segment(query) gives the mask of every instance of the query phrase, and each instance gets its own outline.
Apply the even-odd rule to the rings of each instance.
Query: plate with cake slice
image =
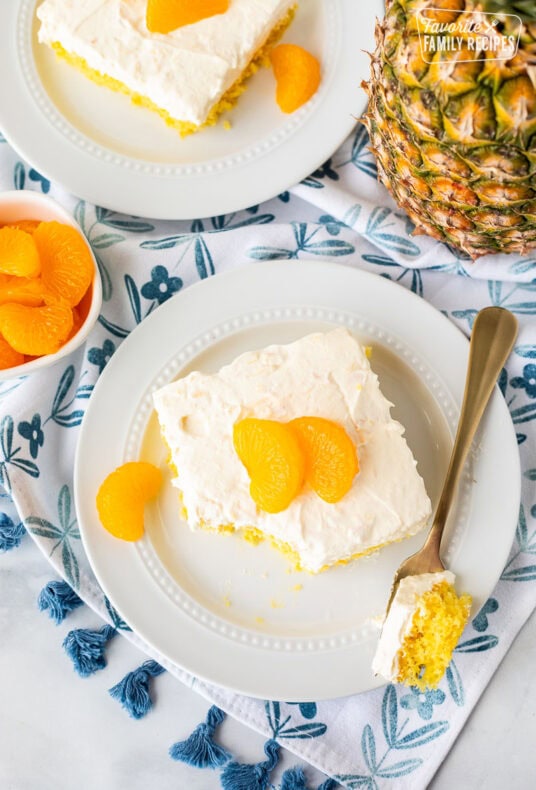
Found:
[[[79,0],[15,0],[0,5],[0,63],[6,78],[0,86],[0,125],[8,140],[33,167],[83,199],[124,213],[163,219],[185,219],[223,214],[255,205],[282,192],[311,173],[327,159],[351,131],[367,102],[359,83],[368,77],[369,60],[365,52],[373,49],[375,16],[381,15],[382,0],[363,4],[350,0],[256,0],[218,0],[200,5],[212,8],[210,17],[195,19],[195,2],[173,4],[186,14],[173,19],[150,9],[170,5],[153,0]]]
[[[322,261],[262,263],[207,279],[175,295],[137,327],[114,354],[96,385],[81,428],[75,466],[75,500],[86,555],[106,595],[135,632],[161,656],[203,679],[255,697],[304,701],[348,695],[382,684],[371,668],[393,575],[400,562],[421,545],[446,472],[462,399],[468,353],[468,340],[439,312],[412,293],[376,275]],[[505,402],[497,388],[465,471],[445,535],[443,558],[477,611],[489,596],[503,568],[514,535],[519,505],[519,459],[515,434]],[[128,465],[140,463],[157,472],[161,488],[144,506],[140,533],[110,533],[97,500],[104,483]],[[141,490],[139,483],[123,501],[128,509]]]

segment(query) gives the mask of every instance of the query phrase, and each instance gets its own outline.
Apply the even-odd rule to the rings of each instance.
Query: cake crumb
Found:
[[[303,589],[303,585],[301,584],[295,584],[292,588],[293,591],[300,591]]]
[[[273,609],[277,609],[284,608],[285,604],[282,602],[278,601],[275,599],[271,599],[270,604]]]
[[[224,582],[222,593],[223,591],[223,601],[224,605],[228,608],[232,606],[231,592],[232,590],[232,583],[231,579],[226,579]]]
[[[232,125],[230,121],[226,119],[226,120],[223,121],[223,128],[228,131],[232,129]]]
[[[263,617],[259,616],[255,617],[255,622],[258,624],[264,624],[265,620]]]

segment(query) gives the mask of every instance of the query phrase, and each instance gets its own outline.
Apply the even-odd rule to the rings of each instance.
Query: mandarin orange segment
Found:
[[[32,307],[15,303],[7,303],[0,306],[0,332],[8,343],[19,353],[34,356],[56,353],[63,344],[68,336],[73,324],[73,317],[71,308],[63,303],[58,302],[40,307]]]
[[[233,443],[238,456],[245,467],[250,478],[250,495],[261,510],[270,513],[277,513],[287,508],[299,492],[303,484],[305,469],[305,461],[297,438],[293,431],[285,424],[270,420],[247,418],[235,423],[233,431]]]
[[[15,228],[26,232],[32,234],[38,226],[42,220],[26,219],[21,219],[14,222],[6,223],[7,227]]]
[[[136,541],[144,535],[144,513],[147,502],[157,496],[162,484],[162,474],[159,468],[148,462],[132,461],[118,467],[107,476],[99,488],[96,498],[96,505],[100,521],[106,530],[116,537],[128,541]]]
[[[219,14],[225,13],[229,7],[229,0],[147,0],[146,22],[149,32],[166,34],[182,26],[193,24],[206,18]]]
[[[4,338],[0,336],[0,369],[3,370],[23,364],[25,360],[24,355],[14,350],[8,342]]]
[[[91,308],[93,296],[92,286],[86,292],[79,303],[75,306],[80,319],[80,324],[82,324],[86,319],[88,315]]]
[[[341,500],[348,492],[359,469],[359,465],[355,446],[343,427],[337,423],[324,418],[307,416],[292,420],[289,425],[296,433],[306,459],[306,479],[318,496],[329,503],[335,503]]]
[[[33,235],[41,260],[41,276],[44,288],[51,293],[64,300],[72,307],[78,304],[88,289],[93,279],[94,269],[93,259],[86,243],[80,232],[70,225],[54,221],[40,223]]]
[[[308,101],[318,89],[321,78],[321,69],[319,61],[309,52],[296,44],[279,44],[270,52],[270,58],[276,82],[276,100],[281,110],[286,113],[292,113]]]
[[[68,340],[75,336],[81,327],[83,322],[83,320],[80,314],[78,307],[74,307],[72,310],[73,320],[73,324],[68,336],[67,339]]]
[[[35,277],[40,273],[41,265],[38,250],[31,234],[17,228],[5,226],[0,229],[0,272],[7,274],[28,277]]]
[[[0,304],[11,302],[15,302],[29,306],[38,306],[43,304],[43,286],[39,277],[31,278],[2,274],[0,272]]]

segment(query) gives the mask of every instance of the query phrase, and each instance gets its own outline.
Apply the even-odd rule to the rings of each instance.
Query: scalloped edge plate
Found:
[[[302,701],[345,696],[383,684],[369,669],[379,633],[378,617],[386,603],[392,576],[400,561],[421,543],[423,535],[390,547],[369,558],[316,575],[291,576],[284,557],[265,544],[254,548],[236,536],[191,533],[178,517],[178,505],[167,482],[157,504],[148,510],[146,537],[134,545],[115,540],[101,528],[95,508],[95,493],[106,474],[121,463],[141,456],[165,466],[165,452],[155,430],[149,393],[159,385],[196,367],[210,371],[247,348],[291,340],[310,331],[342,324],[373,345],[381,383],[405,401],[394,406],[408,415],[407,435],[433,499],[437,499],[461,402],[469,345],[463,334],[444,316],[419,297],[382,277],[328,262],[277,262],[245,267],[204,280],[173,297],[136,328],[115,353],[97,383],[83,421],[75,462],[75,499],[83,543],[94,572],[105,593],[134,631],[167,659],[200,678],[254,697]],[[503,569],[514,537],[520,498],[520,466],[514,429],[505,403],[497,387],[477,438],[456,513],[446,535],[446,556],[461,588],[473,596],[475,613],[489,596]],[[303,591],[292,592],[296,582],[302,583]],[[277,595],[285,605],[272,605]]]
[[[12,0],[0,4],[0,70],[10,78],[0,81],[0,124],[8,141],[37,170],[87,201],[129,214],[160,219],[186,219],[224,214],[254,205],[283,192],[318,168],[343,142],[366,105],[366,95],[359,85],[369,74],[369,61],[366,51],[373,48],[375,18],[382,15],[382,0],[362,4],[351,0],[306,0],[283,39],[304,45],[321,56],[324,79],[315,97],[290,117],[280,112],[275,102],[273,77],[268,69],[259,70],[229,117],[233,128],[227,130],[220,124],[183,140],[154,113],[132,105],[128,98],[96,85],[37,42],[36,0]]]

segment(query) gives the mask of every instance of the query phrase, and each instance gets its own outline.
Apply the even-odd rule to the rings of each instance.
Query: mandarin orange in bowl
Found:
[[[81,229],[69,212],[47,195],[27,190],[0,192],[0,351],[0,381],[27,375],[54,364],[80,347],[86,340],[98,317],[102,301],[101,279],[94,255]]]

